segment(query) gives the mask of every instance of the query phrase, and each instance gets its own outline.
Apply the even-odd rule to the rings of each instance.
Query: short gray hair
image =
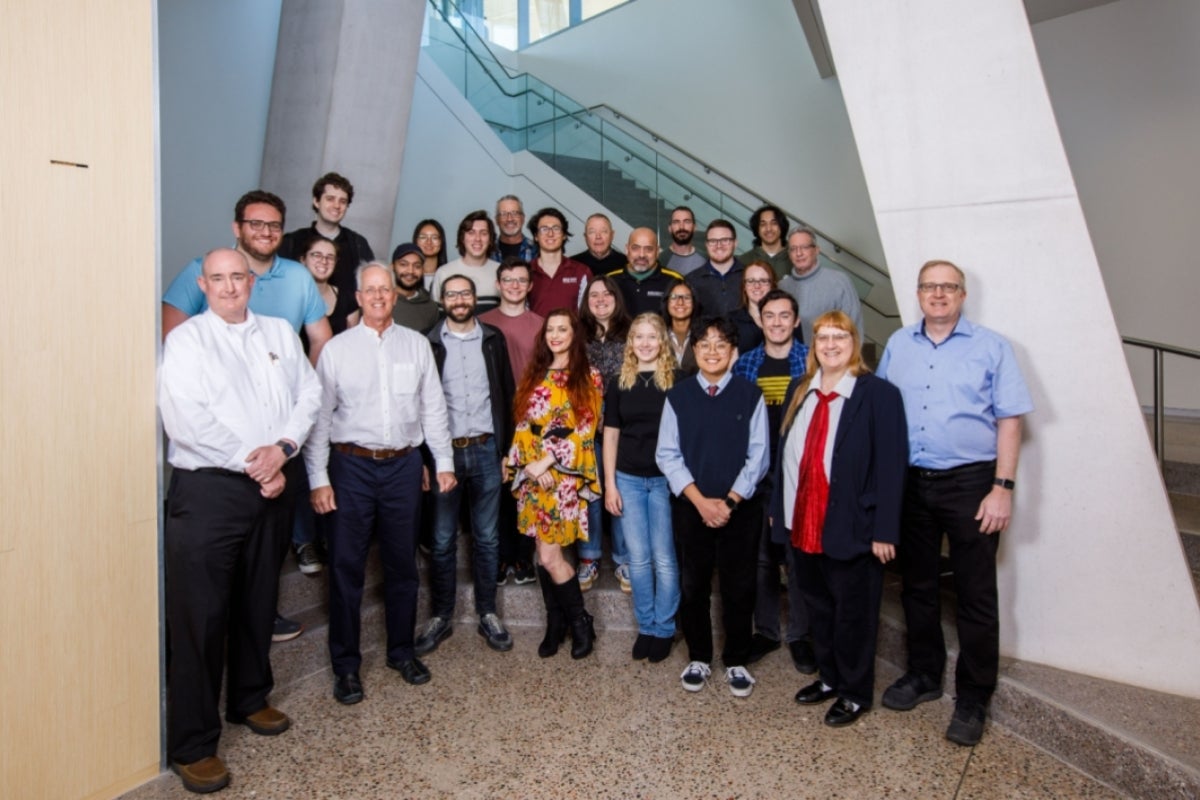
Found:
[[[355,272],[356,282],[356,287],[360,292],[363,287],[363,275],[368,269],[377,268],[383,270],[392,289],[396,289],[395,276],[391,266],[378,261],[371,261],[358,266]]]

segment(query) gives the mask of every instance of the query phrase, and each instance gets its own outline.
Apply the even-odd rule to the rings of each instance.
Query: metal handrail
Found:
[[[1153,354],[1153,397],[1154,405],[1153,414],[1154,448],[1160,470],[1164,467],[1165,457],[1165,432],[1164,355],[1168,353],[1200,361],[1200,351],[1159,342],[1131,337],[1122,337],[1122,343],[1151,350]]]
[[[505,96],[515,99],[530,93],[561,113],[553,118],[569,117],[602,135],[595,127],[579,117],[579,112],[571,112],[561,108],[555,100],[534,88],[525,87],[517,93],[509,92],[495,76],[487,63],[473,50],[460,29],[452,24],[439,4],[451,7],[465,20],[453,0],[429,0],[429,3],[462,41],[465,49],[490,79],[498,91]],[[650,128],[609,105],[601,103],[583,109],[590,115],[601,109],[609,111],[616,119],[625,121],[641,131],[655,142],[665,144],[699,166],[709,175],[714,175],[743,192],[747,196],[758,199],[761,205],[770,201]],[[817,235],[831,244],[836,253],[845,253],[879,276],[886,282],[890,282],[891,276],[886,270],[841,244],[826,233],[803,218],[781,207],[786,216],[813,230]],[[505,80],[517,80],[528,73],[511,73],[506,65],[492,55],[490,62],[502,70]],[[515,132],[528,130],[554,121],[550,119],[517,128],[499,123],[488,123]],[[469,23],[464,26],[482,47],[492,54],[487,42]],[[665,156],[667,160],[703,183],[708,181],[694,174],[692,170]],[[884,319],[899,319],[899,313],[891,313],[872,307]],[[631,151],[630,155],[650,167],[655,166]],[[538,79],[556,94],[558,90]],[[850,271],[845,265],[835,261],[839,266]],[[714,190],[724,193],[721,189],[713,186]]]

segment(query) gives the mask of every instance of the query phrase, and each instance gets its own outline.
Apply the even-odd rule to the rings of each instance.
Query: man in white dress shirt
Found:
[[[333,530],[329,538],[330,592],[329,650],[335,679],[334,698],[345,705],[359,702],[365,697],[360,678],[360,613],[368,548],[372,532],[378,532],[384,571],[388,666],[398,671],[406,682],[416,685],[430,681],[430,672],[414,653],[414,634],[418,588],[416,546],[424,468],[419,447],[426,443],[433,456],[439,492],[450,492],[456,484],[445,399],[429,341],[418,333],[393,322],[392,313],[396,298],[394,274],[388,265],[373,261],[357,270],[357,299],[362,312],[361,323],[334,337],[322,352],[317,367],[323,389],[320,411],[305,455],[314,510],[333,514]]]
[[[164,428],[170,438],[168,460],[174,468],[168,493],[163,545],[169,646],[167,744],[169,758],[189,791],[214,792],[229,783],[229,774],[216,754],[221,727],[218,705],[228,648],[227,722],[244,724],[260,736],[283,733],[291,722],[266,702],[274,683],[269,658],[280,568],[290,539],[295,499],[287,476],[299,462],[289,463],[312,429],[320,401],[320,385],[291,326],[281,318],[254,315],[247,307],[255,277],[244,254],[232,249],[216,249],[204,257],[197,282],[206,299],[208,309],[184,321],[166,338],[159,376],[159,402]]]

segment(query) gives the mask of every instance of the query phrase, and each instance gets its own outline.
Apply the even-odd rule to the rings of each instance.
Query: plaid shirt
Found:
[[[734,374],[752,381],[757,381],[758,373],[765,359],[765,343],[739,356],[732,369]],[[808,351],[808,347],[798,340],[794,340],[788,356],[790,377],[794,379],[803,375],[806,370],[806,358]]]

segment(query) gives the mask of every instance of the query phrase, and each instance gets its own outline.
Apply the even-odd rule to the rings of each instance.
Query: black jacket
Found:
[[[492,410],[494,439],[501,459],[506,456],[511,442],[514,426],[513,422],[512,405],[515,390],[505,337],[501,331],[476,319],[476,323],[481,326],[483,335],[482,350],[488,377],[490,399]],[[446,350],[442,342],[443,323],[439,323],[427,334],[440,375],[444,367]]]

